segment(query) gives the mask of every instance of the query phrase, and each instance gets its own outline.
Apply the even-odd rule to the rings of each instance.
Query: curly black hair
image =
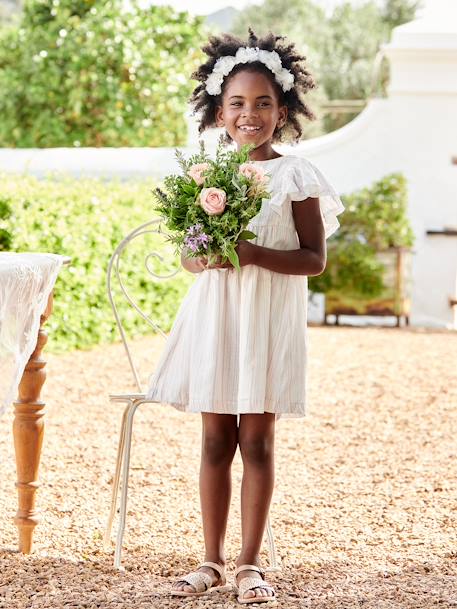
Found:
[[[208,43],[201,48],[210,58],[204,63],[192,74],[192,78],[201,82],[191,94],[189,102],[193,108],[193,114],[200,112],[199,133],[216,125],[215,115],[217,106],[222,105],[222,96],[229,80],[238,72],[242,70],[261,72],[269,77],[276,91],[279,105],[285,105],[288,109],[288,116],[285,124],[280,129],[276,128],[273,134],[273,142],[278,142],[286,140],[299,141],[302,134],[302,130],[298,117],[305,116],[311,120],[316,118],[310,108],[302,101],[301,96],[317,86],[304,64],[306,57],[298,53],[294,43],[283,43],[285,36],[277,36],[270,32],[266,36],[258,38],[250,27],[247,42],[226,32],[218,36],[210,36]],[[220,95],[210,95],[206,90],[206,80],[212,72],[216,62],[222,56],[234,56],[240,47],[252,47],[270,51],[276,51],[280,57],[282,65],[294,75],[294,86],[286,93],[277,82],[272,72],[261,61],[237,64],[233,69],[224,79]],[[228,132],[225,138],[227,142],[232,142]]]

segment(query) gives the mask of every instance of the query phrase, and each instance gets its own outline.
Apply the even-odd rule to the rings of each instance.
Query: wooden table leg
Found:
[[[38,487],[38,471],[40,460],[44,428],[44,402],[40,401],[40,393],[46,378],[45,366],[46,362],[40,355],[47,341],[47,334],[42,327],[52,312],[53,296],[51,291],[46,309],[40,319],[40,326],[36,346],[25,368],[18,390],[18,399],[14,402],[15,414],[13,425],[13,433],[16,458],[18,498],[18,510],[15,518],[15,522],[19,530],[19,551],[26,554],[30,553],[32,549],[32,540],[34,528],[39,521],[39,511],[35,509],[35,494]]]

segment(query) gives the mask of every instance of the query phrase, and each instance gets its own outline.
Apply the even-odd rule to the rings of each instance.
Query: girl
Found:
[[[281,156],[271,144],[286,139],[298,141],[302,132],[299,118],[315,118],[301,96],[316,85],[293,44],[283,44],[284,37],[271,35],[259,39],[250,29],[247,42],[226,34],[211,37],[203,50],[210,58],[191,76],[200,82],[190,97],[194,110],[201,112],[200,131],[216,126],[225,128],[227,141],[241,145],[252,142],[251,161],[260,166],[270,175],[269,187],[272,197],[263,201],[261,211],[247,226],[258,236],[253,241],[240,241],[237,250],[242,271],[236,271],[229,263],[208,265],[206,258],[188,258],[182,251],[182,266],[198,276],[182,304],[155,373],[151,376],[148,396],[151,400],[169,404],[185,412],[202,412],[202,446],[200,476],[200,493],[206,561],[195,571],[182,577],[173,585],[172,595],[195,596],[226,588],[224,543],[231,491],[231,464],[238,445],[243,463],[243,477],[241,489],[242,533],[241,550],[236,560],[235,583],[240,604],[275,600],[274,588],[264,580],[264,572],[259,565],[259,554],[274,484],[274,446],[275,422],[281,417],[301,417],[305,415],[306,364],[307,276],[321,274],[326,266],[326,239],[339,227],[336,216],[345,209],[336,193],[313,163],[297,156]]]

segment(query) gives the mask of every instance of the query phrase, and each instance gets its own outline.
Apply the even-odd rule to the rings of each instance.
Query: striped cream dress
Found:
[[[148,398],[186,412],[205,412],[236,415],[250,413],[276,413],[276,418],[305,416],[307,365],[307,276],[281,274],[255,265],[246,265],[239,272],[234,269],[209,269],[198,274],[181,305],[155,371],[149,379]],[[257,236],[252,242],[265,247],[281,250],[300,249],[293,218],[291,201],[301,201],[309,197],[319,197],[327,238],[340,226],[337,217],[344,209],[340,198],[319,170],[310,162],[300,157],[288,155],[265,161],[256,161],[270,176],[269,186],[270,198],[263,200],[261,210],[248,226]]]

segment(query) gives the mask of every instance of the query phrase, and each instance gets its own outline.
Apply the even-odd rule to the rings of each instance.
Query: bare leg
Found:
[[[238,438],[244,468],[241,491],[242,533],[242,546],[241,551],[236,561],[236,565],[249,564],[259,565],[259,554],[274,487],[274,450],[275,414],[271,413],[241,415]],[[251,598],[255,596],[272,596],[272,591],[256,588],[246,592],[245,598]],[[238,585],[243,577],[256,577],[260,579],[260,575],[256,571],[246,570],[237,575]]]
[[[200,496],[205,546],[205,562],[210,561],[225,566],[225,556],[224,545],[231,495],[231,465],[236,451],[238,440],[237,415],[225,415],[209,413],[202,413],[202,443],[200,477]],[[208,573],[213,579],[213,585],[219,580],[219,574],[209,567],[202,567],[201,571]],[[178,581],[173,588],[193,592],[195,587]]]

